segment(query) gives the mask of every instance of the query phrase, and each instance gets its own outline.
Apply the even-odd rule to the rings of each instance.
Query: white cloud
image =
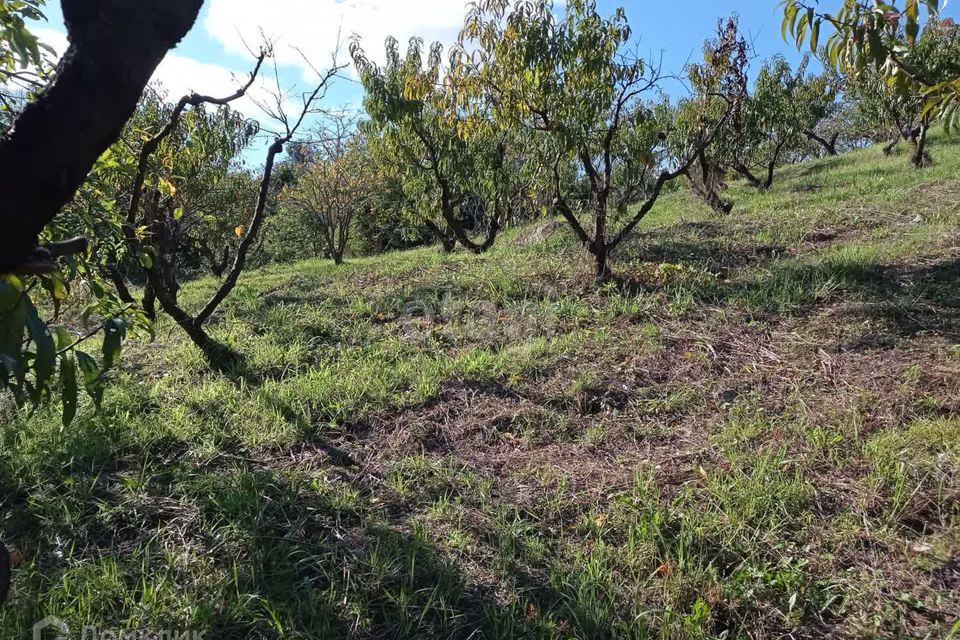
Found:
[[[44,44],[50,47],[56,52],[58,56],[62,55],[65,51],[68,45],[66,33],[58,30],[44,27],[37,28],[31,26],[30,31]]]
[[[167,55],[153,76],[152,83],[161,87],[168,95],[169,99],[176,100],[181,96],[193,92],[219,98],[229,96],[247,82],[254,63],[251,59],[250,69],[234,71],[223,66],[203,62],[174,53]],[[269,85],[265,73],[251,89],[248,95],[231,105],[236,109],[248,117],[263,119],[263,112],[255,102],[273,104],[268,89]],[[64,53],[68,45],[66,34],[58,30],[46,28],[34,28],[33,32],[43,43],[54,49],[58,56]],[[276,88],[272,88],[272,93],[276,93]]]
[[[261,39],[261,33],[276,41],[276,55],[279,64],[299,67],[308,79],[312,74],[297,50],[302,52],[313,65],[321,69],[328,67],[339,38],[341,46],[341,61],[347,61],[347,45],[352,35],[359,35],[368,54],[374,59],[382,59],[384,42],[388,36],[395,36],[402,44],[415,35],[427,41],[438,40],[449,44],[454,41],[466,14],[466,0],[274,0],[266,5],[260,0],[211,0],[204,24],[207,34],[232,54],[246,54],[248,46],[256,46]]]

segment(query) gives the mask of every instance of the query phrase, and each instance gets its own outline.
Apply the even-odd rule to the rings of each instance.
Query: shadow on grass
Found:
[[[771,262],[784,254],[786,248],[769,245],[747,246],[731,246],[707,240],[697,241],[672,241],[660,242],[643,250],[644,259],[657,263],[684,264],[692,264],[713,272],[724,272],[749,266],[762,266]]]
[[[960,297],[957,286],[960,276],[960,260],[950,259],[936,263],[912,266],[849,262],[831,262],[813,265],[780,265],[764,276],[752,282],[718,290],[707,296],[715,302],[742,302],[753,308],[765,311],[801,314],[812,311],[820,304],[832,302],[854,302],[862,304],[857,312],[885,322],[895,336],[905,338],[924,332],[955,338],[960,337]]]
[[[796,172],[796,176],[800,178],[805,178],[833,172],[840,167],[853,165],[860,161],[848,155],[839,155],[823,159],[817,162],[808,164],[804,166],[800,170]]]
[[[228,592],[236,605],[210,611],[209,633],[219,638],[247,638],[269,633],[271,623],[304,637],[428,638],[554,638],[563,637],[620,638],[631,629],[646,638],[642,622],[619,617],[610,599],[604,599],[605,588],[586,574],[561,584],[512,564],[508,572],[516,582],[519,598],[512,600],[498,597],[493,586],[478,584],[465,574],[454,558],[440,550],[421,527],[409,520],[365,516],[363,510],[293,485],[274,472],[239,473],[238,480],[208,493],[205,515],[210,521],[226,523],[243,546]],[[493,532],[483,531],[479,536],[495,546],[501,543]]]
[[[817,255],[790,256],[783,247],[755,245],[738,246],[716,242],[710,237],[719,230],[710,222],[696,225],[696,232],[702,239],[686,241],[664,238],[648,245],[631,245],[622,257],[639,259],[652,265],[671,264],[693,267],[694,272],[713,274],[716,278],[689,278],[666,284],[653,284],[645,277],[624,277],[617,281],[622,290],[631,294],[661,292],[669,296],[684,294],[695,303],[717,306],[734,306],[771,315],[806,316],[828,304],[855,303],[849,312],[882,321],[888,328],[889,337],[904,338],[924,332],[960,340],[960,258],[948,256],[941,259],[926,257],[912,263],[888,262],[875,255],[869,248],[843,247]],[[750,274],[739,277],[747,268]]]
[[[42,581],[37,572],[15,576],[12,606],[23,609],[16,616],[22,625],[53,612],[78,624],[92,624],[104,629],[133,626],[190,627],[221,639],[300,637],[319,638],[497,638],[622,637],[622,628],[582,607],[575,594],[525,574],[516,577],[532,594],[507,603],[490,587],[470,579],[454,558],[440,550],[423,529],[403,514],[389,518],[371,507],[370,496],[345,491],[342,482],[316,483],[304,474],[250,466],[199,470],[177,464],[168,469],[155,469],[166,481],[152,482],[139,497],[122,485],[101,480],[94,495],[67,495],[78,489],[65,489],[60,497],[84,507],[76,516],[91,522],[77,530],[62,524],[60,534],[75,541],[65,556],[50,537],[46,522],[27,513],[39,507],[20,495],[13,511],[19,523],[6,523],[5,530],[17,530],[28,565],[42,568]],[[170,580],[184,570],[183,562],[208,562],[211,569],[202,579]],[[68,594],[85,594],[79,602]],[[588,580],[577,583],[590,590]],[[96,592],[96,601],[84,600]]]

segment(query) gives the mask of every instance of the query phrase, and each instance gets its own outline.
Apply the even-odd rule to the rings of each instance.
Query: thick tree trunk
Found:
[[[612,271],[609,265],[609,261],[610,253],[609,249],[606,245],[596,242],[589,247],[589,250],[594,259],[595,272],[595,276],[598,283],[606,282],[612,278]]]
[[[457,241],[457,238],[449,228],[442,229],[436,224],[429,220],[427,220],[425,225],[430,231],[440,241],[442,249],[445,253],[452,253],[455,249]]]
[[[53,81],[18,117],[9,135],[0,140],[0,259],[0,273],[16,271],[35,259],[39,234],[71,199],[99,157],[119,136],[124,125],[132,115],[143,91],[163,57],[192,28],[203,0],[61,0],[71,44],[60,63]]]
[[[723,199],[716,190],[703,185],[692,178],[688,178],[688,183],[692,191],[696,195],[716,213],[724,215],[730,213],[733,209],[734,205],[731,201]]]

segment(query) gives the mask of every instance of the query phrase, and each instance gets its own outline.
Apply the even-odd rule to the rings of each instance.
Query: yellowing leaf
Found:
[[[159,182],[159,188],[162,194],[169,196],[173,196],[176,195],[177,191],[176,187],[173,182],[166,178],[162,177]]]

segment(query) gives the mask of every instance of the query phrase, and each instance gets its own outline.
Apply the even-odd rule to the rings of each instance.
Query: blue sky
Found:
[[[466,0],[270,0],[206,0],[199,20],[184,42],[163,62],[156,77],[174,97],[191,90],[226,95],[236,86],[236,77],[243,77],[252,65],[246,45],[257,46],[262,31],[275,40],[280,83],[293,102],[299,91],[309,88],[312,73],[303,56],[316,68],[328,68],[338,39],[343,43],[340,60],[347,62],[346,41],[356,32],[373,58],[380,57],[385,36],[393,35],[403,42],[415,34],[427,40],[454,41],[464,16]],[[602,13],[611,14],[619,6],[624,6],[643,54],[662,60],[664,73],[679,74],[687,62],[698,57],[704,39],[714,34],[717,19],[735,12],[740,16],[741,28],[753,44],[757,58],[753,65],[777,52],[796,62],[802,54],[781,39],[777,0],[734,1],[730,0],[598,0]],[[358,106],[362,94],[350,69],[329,90],[326,101],[328,107]],[[65,47],[64,29],[58,1],[50,0],[47,9],[48,24],[38,26],[38,35],[57,49]],[[259,119],[259,110],[252,99],[237,106],[247,115]],[[959,19],[960,9],[949,5],[944,15]],[[265,101],[267,94],[263,87],[254,95]],[[669,85],[669,92],[683,91],[680,85]]]

